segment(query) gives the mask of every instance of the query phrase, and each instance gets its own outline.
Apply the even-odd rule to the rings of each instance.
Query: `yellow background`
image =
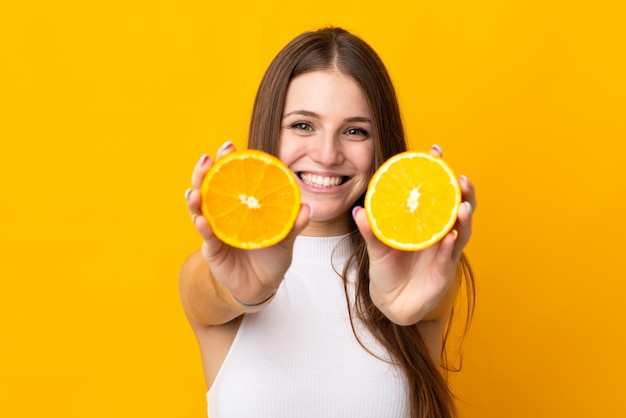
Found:
[[[573,1],[289,1],[27,1],[2,2],[0,16],[0,417],[202,417],[205,413],[204,387],[198,350],[177,298],[177,275],[180,264],[200,243],[189,221],[183,199],[193,165],[203,152],[212,152],[228,138],[243,147],[255,89],[270,58],[299,32],[330,24],[344,26],[367,40],[381,54],[395,81],[413,148],[425,149],[438,142],[452,166],[476,183],[480,202],[468,251],[478,276],[478,307],[471,333],[465,342],[464,371],[452,378],[466,417],[625,417],[625,285],[626,43],[624,1]]]

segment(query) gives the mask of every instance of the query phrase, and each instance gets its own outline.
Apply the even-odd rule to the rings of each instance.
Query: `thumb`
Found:
[[[313,208],[309,203],[301,205],[299,212],[291,231],[289,233],[281,243],[290,247],[292,247],[294,242],[296,238],[306,227],[313,212]]]
[[[294,238],[298,235],[305,229],[309,222],[309,220],[313,213],[313,206],[308,203],[304,204],[301,204],[300,210],[295,222],[292,230],[290,234],[295,234]]]
[[[366,243],[368,252],[370,259],[375,259],[382,256],[385,251],[389,248],[375,236],[372,230],[365,209],[357,205],[352,211],[352,215],[357,227],[358,228]]]
[[[212,265],[219,262],[219,255],[226,244],[219,239],[214,233],[208,221],[204,216],[200,215],[201,216],[193,216],[192,221],[203,239],[201,250],[204,257],[210,265]]]

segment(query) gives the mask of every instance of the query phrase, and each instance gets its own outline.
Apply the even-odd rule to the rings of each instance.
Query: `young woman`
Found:
[[[472,208],[476,207],[474,188],[464,175],[459,180],[464,198],[454,230],[434,246],[419,252],[397,251],[375,239],[362,206],[368,182],[378,166],[392,155],[406,150],[404,133],[394,89],[382,61],[364,41],[342,29],[331,28],[302,34],[289,43],[270,64],[258,90],[251,121],[248,146],[277,155],[298,177],[303,202],[293,230],[283,242],[263,250],[247,251],[229,247],[214,236],[200,209],[202,179],[215,160],[205,154],[192,172],[192,188],[185,194],[193,222],[204,241],[201,249],[190,256],[179,274],[182,303],[200,346],[208,391],[209,417],[373,417],[456,417],[454,401],[443,374],[445,337],[455,298],[464,282],[473,305],[473,277],[462,252],[470,237]],[[216,153],[218,159],[235,148],[228,142]],[[440,155],[437,145],[430,151]]]

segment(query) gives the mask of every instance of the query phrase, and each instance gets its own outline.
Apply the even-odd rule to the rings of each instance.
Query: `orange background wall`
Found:
[[[37,1],[3,2],[0,18],[0,416],[9,417],[201,417],[205,414],[204,387],[197,347],[178,301],[177,274],[184,257],[201,244],[189,221],[183,199],[193,165],[203,152],[213,152],[225,139],[244,145],[253,95],[266,65],[279,48],[299,32],[330,24],[344,26],[365,38],[381,53],[395,81],[413,148],[425,149],[438,142],[448,161],[477,185],[480,203],[475,216],[475,233],[468,249],[478,277],[478,306],[471,332],[465,342],[464,371],[452,379],[466,417],[625,417],[626,364],[622,358],[625,343],[626,245],[624,168],[626,164],[626,18],[624,1],[400,1],[236,2],[196,0],[167,1]]]

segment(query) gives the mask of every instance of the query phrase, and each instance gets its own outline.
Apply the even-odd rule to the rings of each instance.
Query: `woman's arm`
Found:
[[[180,270],[179,282],[180,296],[186,313],[192,324],[211,325],[218,325],[226,323],[246,312],[254,312],[264,308],[269,303],[280,284],[291,262],[293,244],[298,234],[306,227],[311,208],[307,205],[302,205],[293,228],[284,240],[272,246],[256,250],[245,250],[232,247],[221,241],[215,236],[201,210],[201,190],[203,179],[215,161],[206,154],[200,160],[194,169],[192,176],[192,187],[185,194],[189,211],[195,228],[203,239],[202,250],[194,252],[186,261]],[[218,159],[236,149],[230,142],[217,152]]]
[[[271,301],[271,296],[262,303],[249,307],[243,306],[234,299],[226,287],[216,280],[200,250],[190,255],[181,268],[179,279],[179,288],[182,304],[188,319],[192,325],[221,325],[228,322],[244,313],[260,311]]]
[[[474,188],[467,178],[462,176],[459,181],[462,190],[463,202],[460,206],[455,227],[441,241],[421,251],[400,251],[387,246],[374,236],[364,211],[360,208],[354,211],[354,219],[366,242],[370,261],[370,295],[374,304],[393,322],[402,325],[411,325],[423,322],[438,320],[445,322],[449,316],[459,287],[459,281],[457,277],[457,265],[461,258],[462,252],[469,240],[472,228],[472,212],[476,205],[476,197]]]

